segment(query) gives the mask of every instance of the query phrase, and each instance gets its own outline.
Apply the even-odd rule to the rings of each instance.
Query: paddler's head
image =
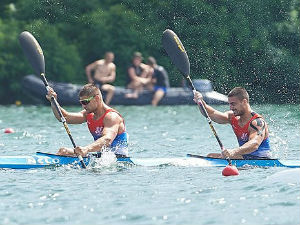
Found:
[[[235,116],[241,116],[245,113],[250,109],[249,100],[249,95],[247,91],[242,87],[236,87],[230,91],[228,95],[228,101],[230,108],[230,110],[232,110]]]
[[[79,100],[82,106],[87,112],[88,113],[94,112],[98,107],[100,104],[101,106],[103,105],[103,101],[101,92],[97,86],[93,84],[87,84],[83,86],[79,94]]]

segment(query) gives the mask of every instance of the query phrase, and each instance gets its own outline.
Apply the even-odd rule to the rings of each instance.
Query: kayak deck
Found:
[[[38,152],[34,155],[30,156],[1,156],[0,159],[0,168],[17,169],[32,169],[36,168],[55,167],[65,165],[72,165],[76,166],[79,165],[80,167],[79,159],[76,157],[67,156],[63,156],[47,153]],[[116,159],[118,161],[132,163],[129,157],[120,157]],[[83,157],[83,159],[86,165],[90,164],[91,158],[92,157]]]
[[[30,169],[50,167],[56,167],[66,165],[73,165],[79,168],[81,167],[78,157],[63,156],[47,153],[38,152],[34,155],[30,156],[0,156],[0,168],[17,169]],[[191,154],[187,154],[187,157],[177,158],[136,158],[117,156],[116,160],[119,162],[126,163],[143,166],[157,166],[164,165],[187,166],[210,167],[226,167],[228,164],[227,160],[225,159],[214,158]],[[300,160],[289,160],[267,159],[253,159],[249,160],[237,159],[232,159],[232,164],[238,167],[250,166],[259,167],[279,167],[300,168]],[[99,158],[92,155],[92,157],[85,157],[83,158],[86,165],[89,165],[94,158]]]
[[[300,166],[300,160],[289,160],[269,159],[246,159],[248,160],[242,159],[231,159],[232,165],[234,165],[237,167],[251,166],[262,167],[280,167],[299,168]],[[218,166],[222,167],[228,165],[228,161],[225,159],[221,159],[217,158],[207,157],[199,155],[191,154],[187,154],[187,157],[202,159],[209,162],[214,166]]]

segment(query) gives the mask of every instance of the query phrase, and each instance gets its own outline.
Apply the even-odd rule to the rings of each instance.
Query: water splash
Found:
[[[93,168],[98,168],[109,167],[117,165],[117,159],[115,155],[112,151],[105,151],[101,153],[101,158],[96,158],[94,159],[94,163]]]

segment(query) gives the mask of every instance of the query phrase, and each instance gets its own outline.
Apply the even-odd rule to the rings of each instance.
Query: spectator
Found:
[[[105,104],[109,105],[112,99],[114,94],[115,88],[112,84],[108,84],[114,82],[116,77],[116,67],[114,63],[113,64],[114,58],[114,53],[112,52],[106,52],[105,55],[104,59],[101,59],[94,62],[90,64],[86,67],[86,72],[87,78],[89,83],[94,83],[101,91],[105,91],[106,93]],[[92,77],[92,73],[93,71],[93,75]]]
[[[129,66],[128,71],[128,75],[127,88],[131,89],[134,91],[131,93],[129,93],[125,95],[125,97],[130,98],[138,98],[140,92],[145,88],[149,89],[150,90],[152,89],[152,85],[151,80],[152,82],[152,76],[151,76],[153,72],[151,68],[147,65],[143,63],[142,62],[143,58],[141,53],[139,52],[135,52],[132,59],[132,64]]]
[[[161,99],[163,98],[167,91],[167,89],[170,85],[169,84],[169,80],[168,75],[163,66],[157,65],[156,61],[154,57],[149,57],[148,60],[148,65],[152,68],[153,72],[152,77],[152,81],[154,84],[154,93],[152,101],[152,105],[155,106],[157,106]]]

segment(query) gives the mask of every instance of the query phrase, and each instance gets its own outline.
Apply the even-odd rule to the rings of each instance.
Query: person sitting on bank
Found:
[[[153,87],[154,93],[153,98],[151,103],[152,103],[153,106],[157,106],[161,99],[163,98],[167,91],[167,87],[168,89],[170,87],[169,82],[168,74],[164,68],[156,63],[156,61],[154,57],[149,57],[148,60],[148,65],[153,69],[152,80],[152,81],[154,85],[154,89]]]
[[[127,98],[138,98],[140,92],[145,88],[149,89],[150,91],[152,88],[152,77],[151,75],[153,72],[149,66],[143,63],[142,62],[143,58],[141,53],[136,51],[133,55],[132,62],[128,69],[128,73],[127,88],[131,89],[134,91],[131,93],[129,93],[124,96]]]
[[[220,153],[211,153],[206,156],[210,157],[219,158],[242,159],[248,159],[271,158],[271,152],[269,136],[268,126],[263,117],[252,110],[249,103],[249,97],[248,93],[244,88],[240,87],[236,87],[230,91],[228,95],[228,100],[230,111],[225,112],[221,112],[206,104],[203,100],[202,94],[196,90],[194,97],[195,102],[202,101],[204,106],[206,109],[208,114],[213,121],[220,124],[231,124],[231,125],[236,136],[239,144],[239,148],[229,149],[225,149]]]
[[[100,90],[106,92],[105,104],[109,105],[112,99],[114,94],[115,88],[112,84],[108,84],[114,82],[116,77],[116,67],[114,63],[113,64],[114,58],[114,53],[112,52],[106,52],[105,55],[104,59],[101,59],[94,62],[86,66],[86,72],[87,78],[89,83],[95,83]],[[92,73],[93,71],[93,75],[92,77]]]
[[[83,107],[82,111],[76,113],[67,111],[61,107],[60,108],[64,117],[65,117],[67,123],[72,124],[81,124],[86,122],[90,132],[94,138],[94,142],[85,146],[77,146],[75,149],[62,147],[58,150],[58,155],[63,155],[74,156],[78,155],[85,156],[91,152],[101,152],[107,149],[113,151],[118,156],[128,156],[128,134],[127,134],[124,120],[120,113],[114,109],[106,105],[103,100],[101,92],[95,84],[85,84],[79,94],[79,101]],[[51,100],[51,97],[57,98],[57,95],[52,88],[50,88],[46,97],[51,103],[52,110],[56,118],[60,121],[60,117],[54,105]]]

